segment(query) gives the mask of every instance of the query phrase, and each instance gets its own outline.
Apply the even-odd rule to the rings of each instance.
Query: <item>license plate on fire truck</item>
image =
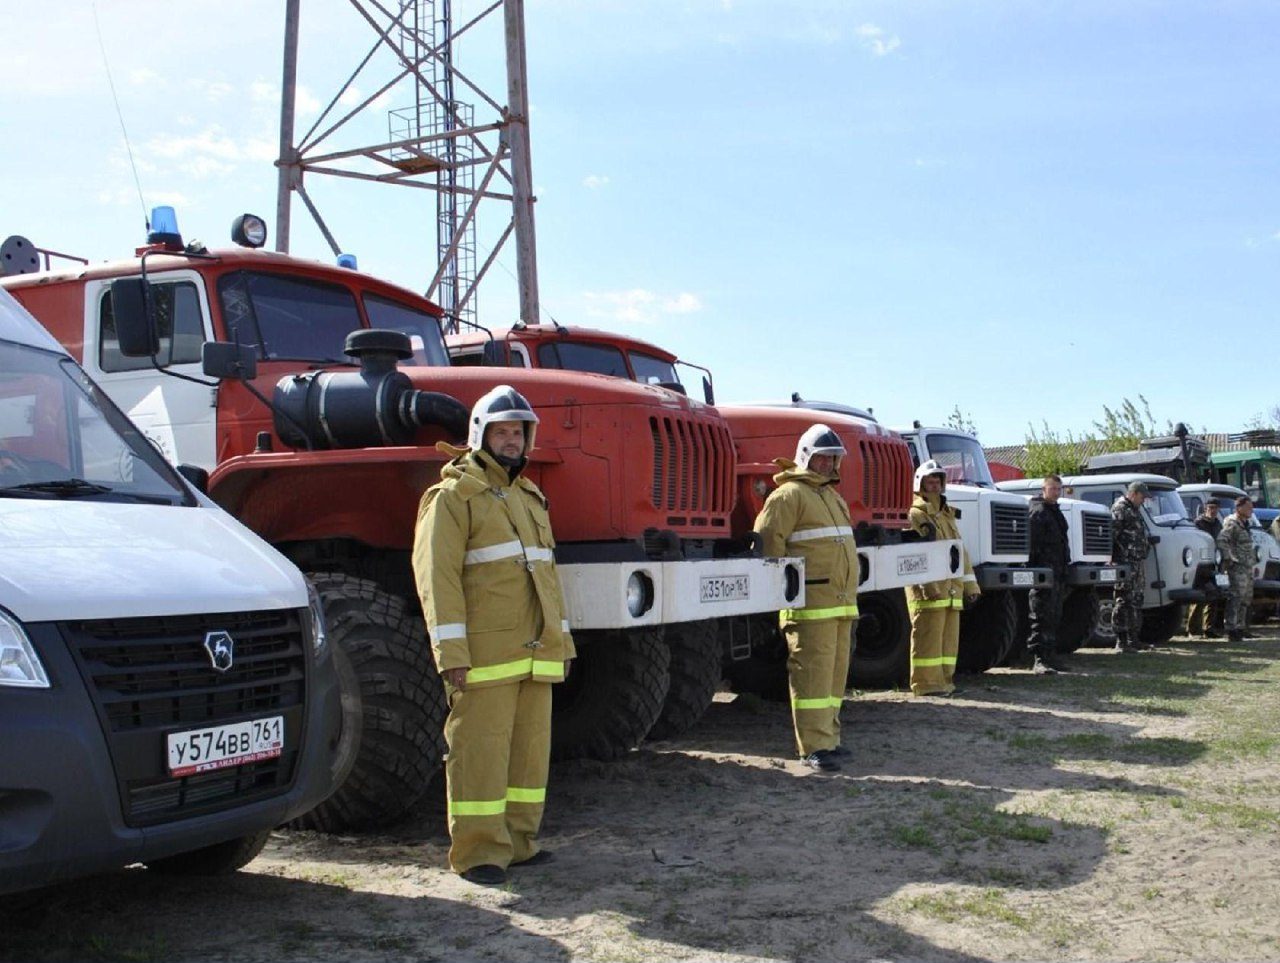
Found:
[[[702,577],[700,583],[700,603],[709,603],[750,599],[749,576],[745,575]]]
[[[167,735],[168,768],[170,776],[179,777],[201,772],[215,770],[281,756],[284,744],[284,716],[274,716],[266,718],[174,733]]]

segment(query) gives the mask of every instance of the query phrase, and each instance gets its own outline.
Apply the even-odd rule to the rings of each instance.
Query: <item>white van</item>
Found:
[[[172,873],[211,874],[236,870],[261,851],[270,829],[307,811],[328,796],[344,773],[335,771],[342,722],[338,684],[317,600],[297,568],[191,486],[102,394],[61,346],[6,292],[0,289],[0,895],[140,862]]]

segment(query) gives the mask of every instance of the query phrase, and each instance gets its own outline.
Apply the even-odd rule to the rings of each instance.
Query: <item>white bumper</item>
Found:
[[[939,540],[930,542],[915,542],[888,546],[859,547],[858,552],[868,577],[859,587],[859,593],[899,588],[946,578],[958,577],[963,574],[960,550],[961,542],[957,540]]]
[[[608,629],[648,626],[775,611],[804,605],[804,560],[797,558],[759,558],[731,560],[644,561],[632,563],[583,563],[558,565],[571,630]],[[638,615],[633,615],[628,605],[628,586],[635,575],[647,590],[647,607]]]

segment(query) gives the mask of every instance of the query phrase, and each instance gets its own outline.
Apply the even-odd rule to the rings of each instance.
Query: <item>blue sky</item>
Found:
[[[1079,432],[1121,399],[1145,394],[1156,417],[1231,431],[1280,402],[1273,343],[1280,280],[1280,6],[1269,2],[975,2],[855,3],[836,0],[526,0],[542,307],[562,323],[624,328],[712,368],[724,401],[806,396],[872,406],[886,423],[940,422],[959,404],[989,445],[1022,441],[1029,422]],[[185,235],[221,244],[232,216],[248,209],[273,219],[283,3],[239,0],[204,5],[155,0],[96,0],[103,38],[148,204],[175,203]],[[24,233],[39,245],[100,260],[125,254],[142,238],[142,216],[104,72],[90,0],[64,0],[7,22],[1,70],[6,179],[0,189],[0,234]],[[307,184],[344,248],[357,252],[362,268],[420,290],[434,271],[434,203],[424,193],[315,177]],[[374,38],[344,0],[303,0],[301,129],[334,93]],[[495,93],[502,90],[500,36],[484,28],[458,44],[457,63]],[[514,316],[513,258],[508,252],[481,294],[481,321],[498,326]],[[293,254],[327,259],[330,253],[295,201]],[[385,110],[408,102],[394,91],[359,131],[372,142],[386,133]],[[482,246],[502,227],[502,210],[482,212]],[[459,23],[482,7],[473,0],[454,0]]]

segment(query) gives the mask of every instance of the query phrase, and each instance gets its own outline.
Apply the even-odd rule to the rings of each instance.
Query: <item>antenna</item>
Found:
[[[124,141],[144,218],[146,228],[149,232],[151,228],[147,206],[144,199],[139,176],[112,75],[101,30],[96,3],[92,1],[91,5],[97,37],[110,91]]]
[[[459,28],[452,21],[453,0],[400,0],[389,5],[378,0],[348,0],[375,35],[371,47],[335,92],[315,123],[298,139],[294,135],[301,0],[287,0],[283,68],[277,215],[277,251],[288,252],[290,237],[290,202],[296,192],[335,252],[340,249],[304,184],[307,176],[321,174],[432,191],[437,195],[437,263],[424,291],[451,315],[474,321],[477,289],[509,238],[514,236],[521,321],[538,324],[539,307],[528,116],[527,73],[524,32],[524,0],[495,0]],[[493,96],[456,66],[455,43],[501,10],[505,41],[506,93]],[[484,262],[476,270],[475,222],[482,200],[510,205],[510,220]],[[391,95],[410,104],[387,111],[387,139],[374,143],[343,143],[345,138],[358,139],[356,120]],[[353,108],[338,107],[359,79],[370,92]],[[476,102],[464,103],[458,92]]]

